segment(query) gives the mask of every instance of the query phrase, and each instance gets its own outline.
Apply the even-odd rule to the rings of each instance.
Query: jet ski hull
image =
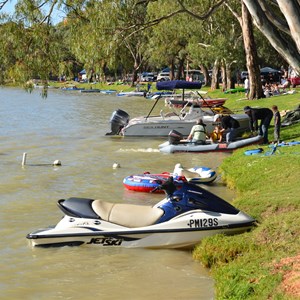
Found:
[[[195,210],[180,216],[170,221],[141,228],[128,228],[100,220],[96,219],[85,219],[66,216],[53,228],[49,228],[28,234],[27,238],[30,242],[32,246],[45,247],[78,246],[84,245],[89,246],[114,247],[137,248],[191,248],[201,241],[203,238],[217,234],[222,234],[231,235],[245,232],[253,227],[255,221],[251,217],[240,211],[237,215],[228,215],[212,212],[208,212]]]

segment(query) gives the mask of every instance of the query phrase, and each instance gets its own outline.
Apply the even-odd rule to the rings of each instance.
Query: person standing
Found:
[[[240,126],[239,122],[235,119],[229,115],[223,116],[216,114],[214,117],[214,122],[221,122],[221,126],[222,126],[221,132],[225,132],[223,131],[227,130],[229,131],[226,134],[226,142],[227,144],[233,141],[236,136],[237,130]]]
[[[244,86],[246,98],[248,99],[249,97],[249,91],[250,87],[249,80],[248,76],[247,76],[244,82]]]
[[[206,130],[206,124],[204,124],[202,119],[201,118],[197,120],[196,125],[193,126],[189,135],[187,139],[190,140],[195,143],[200,144],[206,144],[207,135]]]
[[[280,134],[281,122],[281,118],[277,105],[273,105],[272,108],[274,120],[274,142],[280,143]]]
[[[255,132],[259,131],[259,135],[263,136],[263,141],[264,145],[269,143],[268,136],[268,129],[273,116],[273,111],[268,108],[252,108],[249,106],[245,106],[244,109],[245,114],[247,114],[250,120],[249,121],[249,126],[252,133]],[[260,124],[258,126],[258,124],[259,119],[260,120]]]

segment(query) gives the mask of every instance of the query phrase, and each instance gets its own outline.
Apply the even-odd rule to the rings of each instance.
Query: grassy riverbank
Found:
[[[281,147],[272,155],[266,155],[271,148],[263,147],[264,151],[261,155],[244,156],[245,149],[240,149],[224,160],[219,170],[226,184],[237,191],[237,198],[233,201],[234,205],[257,219],[257,227],[249,233],[229,237],[223,236],[217,236],[204,240],[193,252],[194,258],[210,268],[213,277],[216,281],[216,299],[225,299],[300,299],[299,289],[300,273],[299,269],[300,263],[300,222],[299,213],[300,203],[299,199],[300,191],[299,179],[300,175],[300,146]],[[270,107],[274,104],[278,105],[280,110],[294,109],[300,102],[300,96],[299,92],[293,95],[286,95],[251,101],[242,99],[243,95],[231,97],[226,103],[228,107],[239,110],[245,105],[264,107]],[[282,128],[281,138],[285,141],[300,140],[300,124]],[[273,126],[269,131],[269,137],[273,139]],[[257,148],[253,146],[246,149]]]

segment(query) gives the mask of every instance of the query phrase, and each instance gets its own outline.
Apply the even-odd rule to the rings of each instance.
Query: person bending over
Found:
[[[263,136],[263,141],[264,145],[269,143],[268,136],[268,129],[273,116],[273,113],[271,109],[265,108],[251,108],[250,106],[246,106],[245,108],[244,106],[244,111],[249,117],[249,126],[252,133],[259,131],[259,135]],[[260,124],[258,126],[258,124],[259,119],[260,120]]]
[[[223,131],[227,130],[229,131],[226,134],[226,143],[229,143],[233,141],[236,136],[237,131],[240,126],[239,122],[235,119],[232,117],[228,115],[224,116],[217,114],[214,117],[214,122],[221,122],[222,129],[221,132],[225,132]]]

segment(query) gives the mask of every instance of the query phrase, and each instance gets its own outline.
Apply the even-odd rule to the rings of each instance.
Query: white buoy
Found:
[[[113,169],[120,168],[120,164],[118,163],[114,163],[113,165]]]
[[[24,166],[26,163],[27,154],[25,151],[23,154],[22,162],[22,166]]]
[[[53,166],[61,166],[61,161],[60,160],[56,160],[53,162]]]

